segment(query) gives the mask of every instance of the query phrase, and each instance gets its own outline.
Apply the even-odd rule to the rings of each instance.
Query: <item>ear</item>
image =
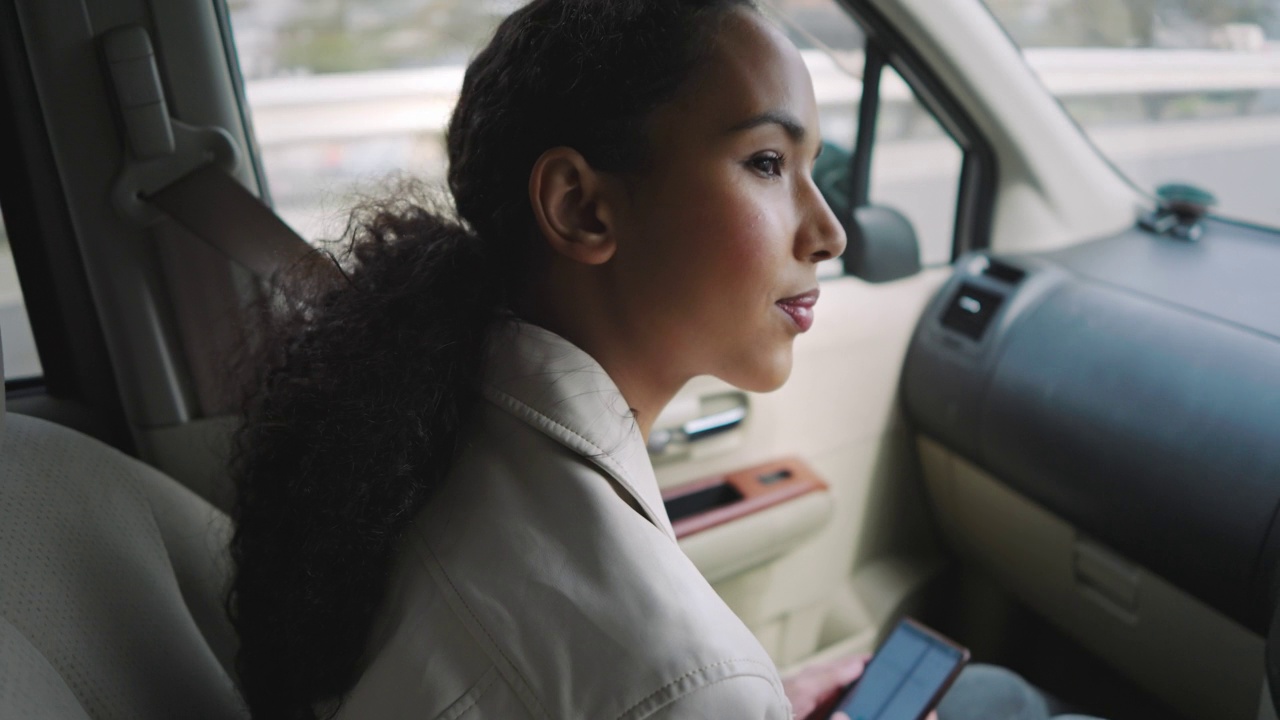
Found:
[[[556,147],[544,152],[535,163],[529,179],[529,196],[537,223],[544,239],[555,253],[584,264],[597,265],[607,262],[616,251],[616,241],[611,230],[612,210],[607,191],[608,179],[591,167],[580,153],[568,147]]]

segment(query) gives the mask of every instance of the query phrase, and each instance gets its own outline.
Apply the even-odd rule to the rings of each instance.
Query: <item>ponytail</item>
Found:
[[[269,335],[287,345],[268,349],[277,360],[255,387],[235,440],[233,471],[237,492],[231,555],[239,570],[227,603],[242,643],[236,664],[244,695],[255,717],[312,718],[316,701],[339,696],[353,685],[375,613],[388,577],[394,542],[449,469],[458,435],[476,401],[485,338],[501,301],[480,238],[420,206],[381,207],[355,228],[342,278],[295,277],[279,283],[269,318],[277,325]]]
[[[471,61],[447,132],[449,189],[466,227],[405,201],[367,213],[356,223],[339,273],[305,274],[282,281],[262,312],[267,326],[262,375],[250,386],[231,464],[237,492],[232,558],[238,567],[227,606],[242,643],[236,665],[249,708],[256,718],[314,718],[320,705],[330,712],[357,680],[375,612],[385,595],[395,541],[449,471],[461,427],[476,404],[485,342],[491,325],[539,258],[533,249],[539,235],[528,197],[529,172],[540,155],[553,146],[572,146],[597,170],[623,175],[642,172],[652,159],[645,124],[655,108],[670,99],[705,55],[718,21],[734,10],[752,10],[751,0],[533,0],[503,21],[489,44]]]

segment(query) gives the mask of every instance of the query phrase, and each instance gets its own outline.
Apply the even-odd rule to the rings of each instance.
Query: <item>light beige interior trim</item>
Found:
[[[680,541],[680,546],[708,581],[714,583],[784,555],[822,528],[831,518],[833,507],[831,493],[823,491],[808,493],[769,508],[687,536]]]
[[[1256,717],[1264,666],[1263,639],[1161,578],[1115,553],[930,438],[920,437],[918,441],[927,486],[952,546],[967,560],[991,575],[1006,589],[1143,688],[1195,720],[1251,720]],[[1096,572],[1100,562],[1105,572]]]

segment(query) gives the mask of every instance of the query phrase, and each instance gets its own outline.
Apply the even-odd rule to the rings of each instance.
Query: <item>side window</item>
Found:
[[[921,103],[902,77],[890,66],[886,66],[881,79],[875,147],[871,158],[869,198],[872,203],[892,207],[907,217],[914,227],[919,244],[921,264],[925,266],[948,264],[952,259],[957,197],[964,152]]]
[[[1022,49],[1027,63],[1104,156],[1136,186],[1152,195],[1190,184],[1216,196],[1215,213],[1280,229],[1280,206],[1274,189],[1280,184],[1280,0],[1061,0],[1049,3],[1038,0],[985,0],[987,6]]]
[[[5,381],[35,378],[42,375],[42,367],[38,356],[5,226],[0,216],[0,343],[3,347],[3,362]]]
[[[306,238],[330,237],[341,231],[353,192],[397,171],[431,182],[441,181],[446,167],[442,134],[460,87],[465,63],[504,16],[520,4],[513,0],[471,3],[433,2],[410,4],[380,0],[325,0],[307,4],[281,0],[230,0],[231,21],[262,162],[276,211]],[[871,202],[900,212],[912,225],[924,266],[951,262],[962,152],[889,64],[880,77],[868,176],[854,182],[855,152],[861,128],[866,32],[836,0],[771,0],[764,6],[800,49],[813,78],[826,148],[815,174],[831,206],[848,221],[857,206]],[[821,274],[839,274],[850,264],[832,260]]]
[[[368,189],[391,173],[402,172],[429,182],[442,181],[445,169],[443,132],[461,85],[465,64],[502,18],[521,4],[515,1],[409,3],[384,0],[229,0],[231,24],[260,156],[276,211],[305,238],[333,237],[341,232],[355,192]]]
[[[858,128],[865,35],[856,22],[832,0],[765,0],[762,7],[786,33],[800,51],[812,78],[819,112],[819,121],[824,145],[823,154],[815,164],[814,177],[825,198],[843,222],[849,209],[848,186],[851,155]],[[835,277],[845,273],[843,259],[825,261],[819,268],[819,277]]]
[[[891,239],[873,232],[863,233],[866,249],[852,244],[846,255],[845,269],[876,280],[913,272],[914,261],[901,272],[882,276],[861,266],[855,255],[880,242],[900,243],[902,232],[913,231],[918,248],[905,246],[925,266],[950,263],[953,253],[956,211],[964,151],[946,132],[891,64],[870,63],[867,33],[836,0],[773,0],[766,5],[800,49],[813,77],[825,147],[814,176],[837,215],[846,221],[846,227],[884,228],[881,215],[869,224],[858,220],[860,206],[873,205],[890,209],[890,216],[906,218],[909,229],[898,226]],[[863,112],[864,94],[875,93],[874,102]],[[874,85],[863,83],[873,72],[878,78]]]

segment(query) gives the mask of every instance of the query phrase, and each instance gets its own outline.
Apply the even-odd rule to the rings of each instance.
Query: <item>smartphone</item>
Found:
[[[909,619],[903,619],[873,657],[860,677],[835,704],[832,712],[843,711],[853,720],[921,720],[936,706],[970,657],[969,650]]]

